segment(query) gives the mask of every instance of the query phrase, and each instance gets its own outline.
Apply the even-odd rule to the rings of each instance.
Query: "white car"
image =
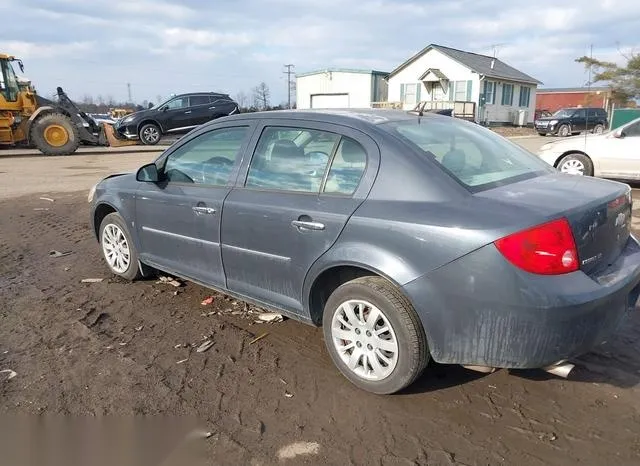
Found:
[[[542,146],[538,153],[540,158],[560,171],[566,173],[624,180],[640,180],[640,117],[613,131],[597,135],[577,136],[548,143]]]

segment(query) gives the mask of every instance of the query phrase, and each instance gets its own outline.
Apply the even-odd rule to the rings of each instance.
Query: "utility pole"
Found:
[[[590,62],[588,69],[588,80],[587,84],[588,88],[587,95],[587,108],[591,102],[591,98],[592,98],[591,94],[592,68],[592,62]],[[584,134],[585,140],[586,145],[588,131],[589,127],[588,115],[589,111],[585,109],[585,114],[586,126],[587,132],[586,130]],[[593,60],[593,43],[590,46],[590,59]]]
[[[127,83],[128,93],[128,101],[129,103],[133,103],[132,98],[131,88],[131,84],[129,83]]]
[[[294,64],[288,64],[283,66],[288,70],[282,73],[287,74],[287,84],[288,104],[288,108],[291,109],[291,87],[292,82],[291,77],[293,73],[292,69],[294,68]]]

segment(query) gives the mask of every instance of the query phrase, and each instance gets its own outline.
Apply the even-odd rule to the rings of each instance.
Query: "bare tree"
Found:
[[[88,105],[92,105],[94,104],[94,100],[92,96],[89,94],[85,94],[82,99],[82,103]]]
[[[245,109],[248,107],[248,103],[249,99],[247,95],[244,91],[241,91],[236,94],[235,99],[238,105],[241,109]]]
[[[100,93],[97,97],[97,101],[99,105],[104,105],[104,99],[102,95]]]
[[[116,102],[113,96],[108,94],[106,103],[111,107],[115,106],[116,104]]]
[[[260,84],[253,89],[253,99],[255,107],[261,110],[266,110],[269,108],[270,96],[270,92],[269,88],[265,82],[261,82]]]
[[[158,105],[163,102],[163,99],[161,95],[157,95],[156,98],[156,104]]]

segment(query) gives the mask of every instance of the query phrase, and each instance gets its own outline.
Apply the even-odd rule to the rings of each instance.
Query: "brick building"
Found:
[[[554,112],[562,108],[573,107],[595,107],[604,108],[609,114],[612,109],[611,89],[606,87],[592,87],[590,88],[558,88],[538,89],[536,99],[536,111],[545,111]]]

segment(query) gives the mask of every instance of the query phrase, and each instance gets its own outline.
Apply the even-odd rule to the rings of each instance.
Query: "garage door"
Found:
[[[330,108],[349,108],[349,94],[318,94],[311,96],[311,108],[325,109]]]

